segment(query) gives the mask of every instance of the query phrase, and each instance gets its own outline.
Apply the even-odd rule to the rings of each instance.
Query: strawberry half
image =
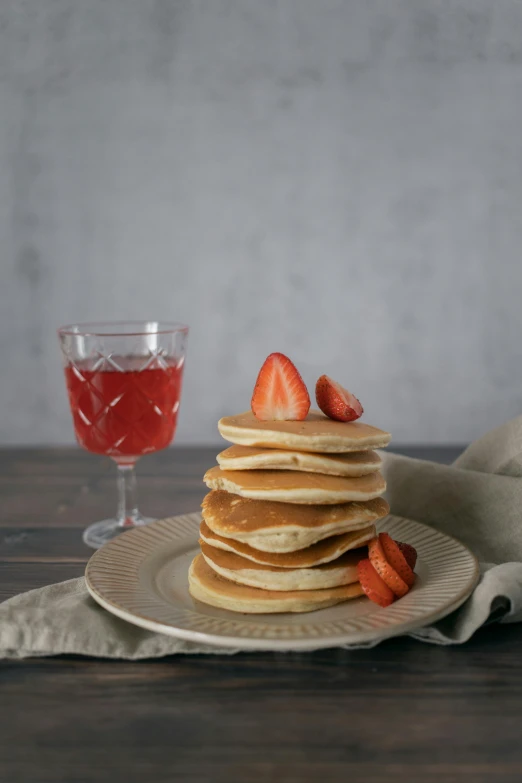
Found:
[[[251,402],[251,409],[257,419],[264,420],[301,420],[305,419],[310,408],[310,398],[305,385],[297,369],[288,357],[280,353],[272,353],[266,359],[258,375]]]
[[[315,391],[317,404],[323,413],[330,418],[338,421],[347,422],[356,420],[362,415],[363,411],[362,405],[357,398],[346,389],[326,375],[322,375],[317,381]]]
[[[411,545],[403,542],[395,541],[398,546],[411,569],[414,571],[417,560],[417,552],[415,548]]]
[[[391,605],[395,599],[395,595],[379,575],[368,558],[359,561],[357,568],[357,573],[359,581],[364,592],[371,601],[383,607]]]
[[[410,587],[414,584],[415,579],[415,575],[398,545],[391,537],[388,533],[379,533],[379,539],[387,561],[405,583]]]
[[[403,597],[409,591],[409,587],[406,583],[392,567],[387,560],[382,546],[378,537],[374,537],[368,544],[369,560],[381,578],[397,597]]]

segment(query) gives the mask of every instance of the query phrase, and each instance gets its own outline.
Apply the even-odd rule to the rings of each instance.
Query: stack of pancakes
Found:
[[[382,460],[373,449],[385,447],[391,440],[390,434],[364,423],[335,421],[313,410],[304,421],[260,421],[250,412],[221,419],[218,426],[223,437],[235,444],[218,455],[218,465],[206,472],[204,479],[210,490],[202,504],[203,519],[200,530],[201,553],[193,560],[189,574],[189,586],[193,597],[211,605],[244,613],[300,612],[323,608],[363,594],[357,578],[357,562],[368,554],[363,545],[375,536],[374,522],[389,513],[388,503],[380,497],[387,487],[379,469]]]

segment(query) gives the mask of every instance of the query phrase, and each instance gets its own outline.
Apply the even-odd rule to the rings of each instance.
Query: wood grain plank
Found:
[[[515,626],[483,630],[463,648],[447,648],[420,644],[411,640],[392,640],[368,651],[331,650],[308,654],[278,654],[256,653],[233,656],[183,656],[146,663],[96,661],[73,658],[9,663],[0,669],[4,721],[0,733],[0,780],[58,781],[151,780],[227,781],[233,783],[253,780],[318,781],[368,780],[383,783],[471,779],[483,783],[515,781],[522,773],[522,751],[518,742],[522,709],[522,671],[517,649],[522,641],[522,628]]]
[[[93,551],[83,543],[81,529],[77,527],[59,528],[42,527],[33,528],[16,527],[10,528],[0,528],[0,562],[22,563],[55,562],[84,562],[89,558]]]
[[[88,454],[79,449],[64,449],[22,450],[0,449],[0,492],[2,499],[0,506],[0,528],[72,527],[81,528],[114,514],[117,500],[116,485],[116,469],[111,460]],[[158,518],[197,511],[204,496],[208,490],[201,480],[206,469],[215,462],[215,449],[187,449],[182,451],[170,449],[139,461],[137,469],[140,507],[146,515]]]
[[[8,477],[22,476],[30,479],[49,476],[74,476],[79,478],[92,477],[107,474],[115,470],[114,463],[109,458],[89,453],[79,447],[5,448],[0,448],[0,475]],[[145,476],[169,476],[174,473],[182,476],[195,477],[200,466],[216,464],[215,455],[227,445],[223,442],[223,446],[201,447],[174,447],[150,454],[138,461],[138,474]]]
[[[16,594],[73,578],[83,575],[87,558],[82,562],[6,562],[0,563],[0,602]]]
[[[23,490],[18,497],[11,501],[9,497],[2,496],[2,507],[0,511],[0,528],[13,528],[58,527],[67,528],[72,527],[83,529],[88,525],[113,515],[116,510],[116,487],[111,483],[104,492],[103,486],[99,491],[82,493],[73,490],[65,492],[59,489],[39,492],[37,497],[28,495]],[[199,489],[188,489],[168,483],[161,484],[155,481],[150,487],[141,482],[139,490],[139,506],[143,513],[154,518],[160,518],[198,511],[204,496],[208,490],[203,487]]]

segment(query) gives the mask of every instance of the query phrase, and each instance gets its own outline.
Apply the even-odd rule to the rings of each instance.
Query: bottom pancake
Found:
[[[368,555],[366,548],[349,551],[330,563],[310,568],[289,569],[255,563],[237,554],[210,546],[200,539],[202,555],[209,566],[217,573],[230,581],[270,591],[299,591],[331,588],[351,584],[358,581],[357,564]]]
[[[282,592],[264,590],[234,583],[217,574],[205,561],[203,555],[198,554],[191,563],[188,576],[190,592],[193,598],[210,605],[236,612],[258,614],[292,612],[307,612],[331,606],[364,595],[359,583],[326,589]]]

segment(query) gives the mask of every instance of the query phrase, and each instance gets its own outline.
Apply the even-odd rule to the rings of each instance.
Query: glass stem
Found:
[[[139,524],[141,516],[138,510],[137,503],[137,489],[135,469],[135,463],[128,464],[128,463],[123,464],[117,463],[118,471],[118,508],[117,517],[119,525],[125,527]]]

